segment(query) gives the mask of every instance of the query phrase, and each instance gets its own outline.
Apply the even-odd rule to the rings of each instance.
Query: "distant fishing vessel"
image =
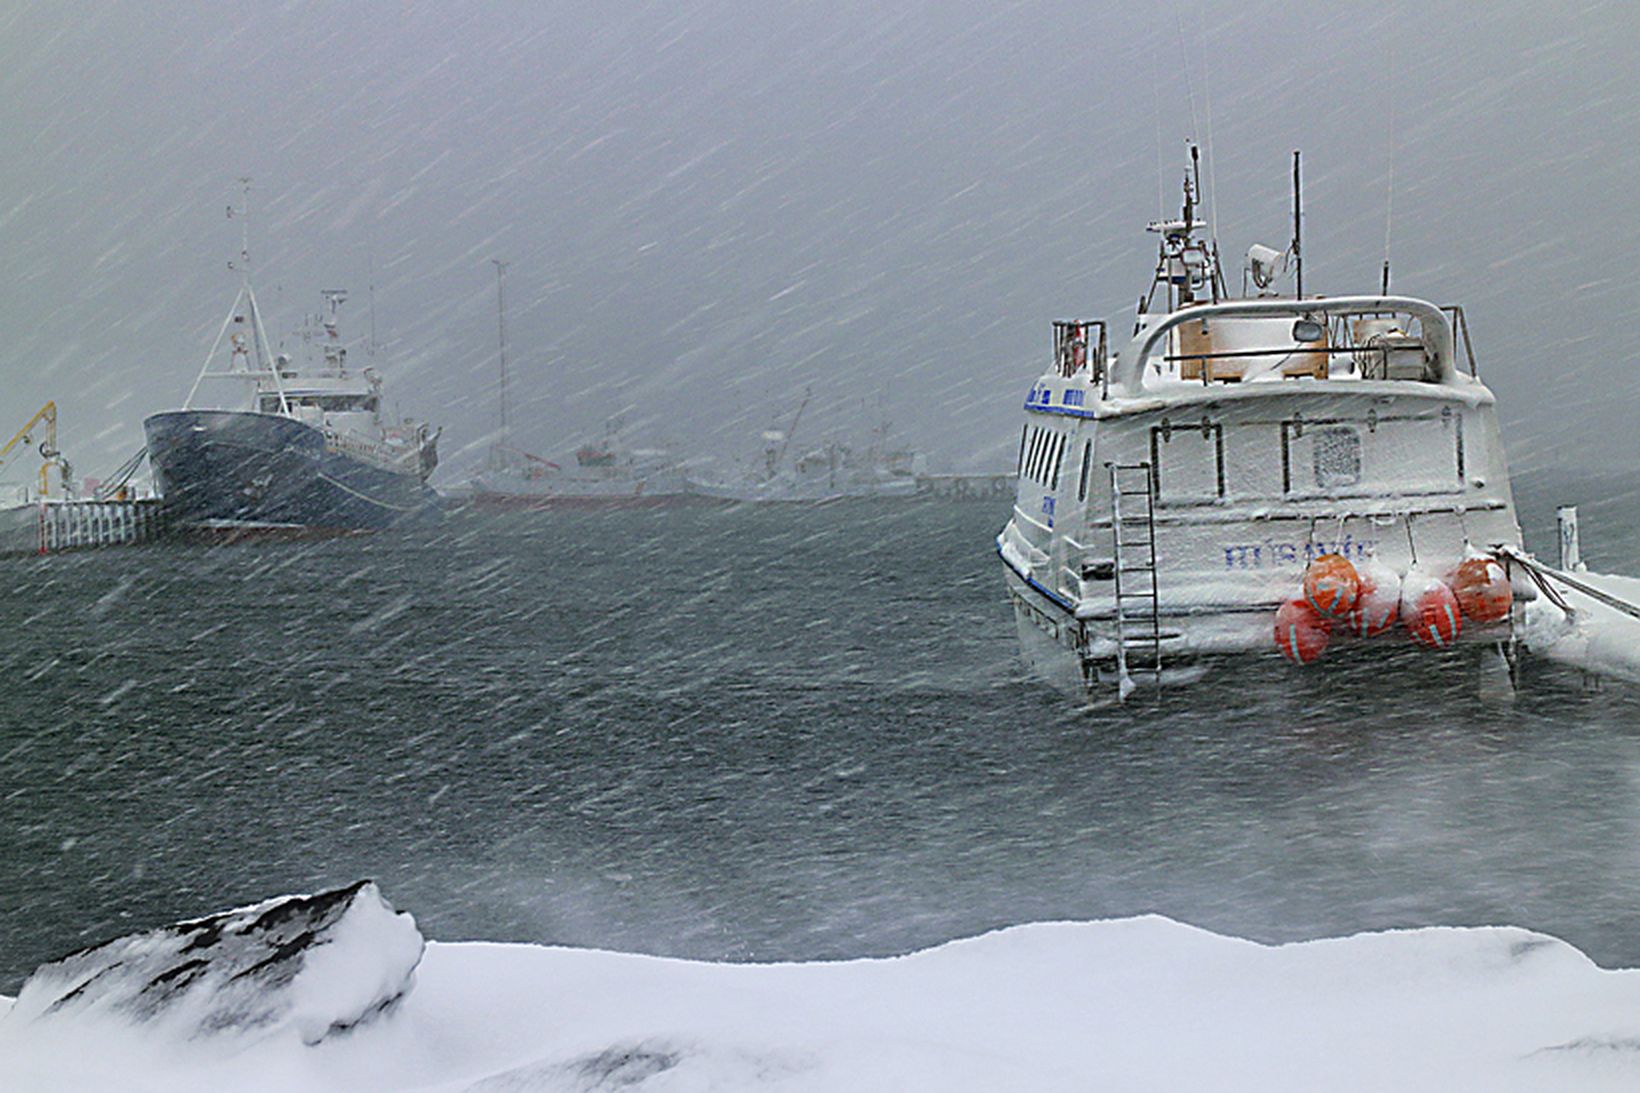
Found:
[[[1373,295],[1321,298],[1303,292],[1298,157],[1294,158],[1294,235],[1286,254],[1259,245],[1250,249],[1241,299],[1228,295],[1216,247],[1198,219],[1199,161],[1193,148],[1181,218],[1149,225],[1161,237],[1155,273],[1127,347],[1110,355],[1102,321],[1055,322],[1053,364],[1026,395],[1014,512],[996,541],[1026,658],[1042,676],[1069,691],[1125,696],[1136,686],[1198,677],[1216,655],[1270,651],[1309,664],[1329,647],[1399,629],[1426,647],[1480,646],[1512,657],[1521,601],[1500,558],[1522,542],[1492,394],[1479,379],[1462,310],[1387,293]],[[1272,286],[1291,267],[1292,295],[1276,296]]]
[[[861,449],[831,440],[790,457],[793,441],[810,398],[806,392],[789,429],[771,429],[762,434],[764,448],[761,461],[750,469],[726,478],[692,477],[691,488],[702,497],[739,502],[813,503],[845,499],[911,497],[919,492],[919,477],[926,473],[926,461],[920,452],[890,448],[887,443],[887,425],[879,425],[868,447]]]
[[[613,430],[602,441],[581,446],[574,454],[574,464],[569,467],[507,445],[493,445],[483,470],[473,477],[470,484],[470,501],[475,507],[496,510],[590,507],[637,507],[666,505],[687,501],[692,495],[684,470],[667,451],[656,449],[628,449],[617,442]]]
[[[504,277],[508,263],[493,259],[497,274],[499,384],[499,432],[488,453],[483,469],[470,479],[467,490],[469,502],[477,508],[496,510],[537,509],[563,507],[626,507],[664,505],[687,499],[691,492],[684,469],[663,449],[627,449],[618,439],[619,427],[616,421],[607,422],[605,435],[599,442],[584,444],[574,454],[574,465],[569,467],[513,446],[510,435]]]
[[[388,421],[382,405],[382,379],[370,368],[352,371],[336,324],[345,291],[325,290],[326,313],[302,333],[302,360],[271,352],[250,278],[247,243],[241,254],[242,285],[182,409],[153,414],[143,422],[148,454],[171,528],[202,533],[292,533],[364,531],[440,518],[439,496],[426,482],[437,464],[437,432],[421,421]],[[199,409],[194,402],[206,382],[238,388],[228,407]],[[212,369],[225,340],[229,349],[226,367]]]

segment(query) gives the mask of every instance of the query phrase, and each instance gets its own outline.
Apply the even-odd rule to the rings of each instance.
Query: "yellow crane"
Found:
[[[60,483],[66,493],[71,490],[72,468],[57,448],[57,410],[54,401],[47,401],[0,449],[0,471],[3,471],[14,451],[33,446],[32,430],[44,423],[47,437],[37,445],[42,461],[39,471],[39,493],[42,498],[49,495],[48,471],[55,464],[59,469]]]

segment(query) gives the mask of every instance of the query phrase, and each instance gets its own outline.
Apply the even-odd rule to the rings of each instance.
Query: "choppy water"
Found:
[[[1405,682],[1383,701],[1333,700],[1314,678],[1280,694],[1221,682],[1147,711],[1080,711],[1024,675],[991,541],[1005,514],[987,506],[868,503],[807,508],[555,513],[455,519],[439,533],[294,544],[150,548],[0,562],[0,990],[12,990],[36,963],[117,932],[281,893],[372,877],[436,939],[535,940],[727,960],[835,957],[903,951],[1008,923],[1153,912],[1267,941],[1421,924],[1515,923],[1560,934],[1604,963],[1640,964],[1640,706],[1629,691],[1541,690],[1504,709],[1476,703],[1471,688]],[[1590,560],[1618,569],[1639,525],[1636,500],[1528,480],[1521,489],[1530,540],[1544,545],[1554,500],[1584,500]]]

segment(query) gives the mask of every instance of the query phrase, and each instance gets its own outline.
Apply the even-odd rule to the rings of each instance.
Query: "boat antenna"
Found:
[[[1292,176],[1293,198],[1293,233],[1290,251],[1292,255],[1295,269],[1296,290],[1295,295],[1297,299],[1303,299],[1303,272],[1301,240],[1302,221],[1301,184],[1301,153],[1296,149],[1293,153],[1293,171]]]
[[[1190,147],[1191,166],[1194,179],[1194,187],[1198,200],[1201,200],[1202,191],[1200,169],[1200,150],[1198,144],[1192,140]]]
[[[376,327],[374,305],[374,273],[373,250],[367,256],[368,304],[369,324],[369,343],[367,349],[367,355],[374,357],[376,352]]]
[[[805,387],[803,398],[793,418],[792,424],[786,434],[775,463],[776,467],[783,465],[786,454],[794,437],[804,412],[812,396],[812,392],[809,387]]]
[[[507,447],[509,440],[509,431],[507,393],[507,376],[504,277],[505,268],[511,263],[492,258],[497,276],[498,327],[500,386],[500,444]]]
[[[1218,267],[1218,248],[1216,234],[1216,210],[1213,215],[1215,226],[1210,229],[1210,238],[1208,246],[1211,257],[1209,287],[1215,304],[1220,302],[1222,296],[1228,294],[1224,290],[1221,272]],[[1191,165],[1194,181],[1196,204],[1200,206],[1207,204],[1201,181],[1201,157],[1199,145],[1193,140],[1190,144]],[[1188,228],[1194,223],[1194,216],[1187,213],[1186,219]]]
[[[239,217],[241,221],[242,235],[242,244],[238,269],[242,274],[242,283],[248,287],[251,267],[248,236],[250,216],[250,192],[252,178],[242,175],[238,180],[242,187],[243,203]],[[230,206],[227,213],[231,219],[234,215],[234,208]]]
[[[1208,169],[1209,188],[1212,192],[1212,203],[1209,208],[1210,230],[1216,257],[1218,244],[1216,161],[1213,137],[1211,92],[1211,84],[1205,45],[1205,7],[1198,7],[1196,32],[1198,43],[1198,55],[1201,65],[1204,105],[1204,139]]]
[[[185,409],[192,408],[194,398],[205,379],[225,376],[239,379],[264,371],[271,373],[282,413],[289,415],[289,404],[277,361],[272,353],[250,278],[251,263],[249,245],[250,194],[252,178],[242,175],[238,180],[242,187],[242,204],[238,212],[231,204],[227,208],[227,219],[241,219],[242,237],[238,262],[228,262],[228,268],[241,273],[241,287],[183,404]],[[211,372],[211,363],[231,328],[249,318],[249,339],[236,330],[231,339],[233,364],[227,372]],[[256,368],[252,369],[247,365],[251,356],[255,356]],[[245,314],[240,311],[242,301],[246,305]]]
[[[1157,196],[1158,200],[1157,211],[1158,220],[1165,218],[1166,212],[1165,173],[1163,159],[1163,145],[1162,126],[1156,81],[1147,81],[1151,84],[1152,111],[1155,131],[1154,144],[1156,168]]]
[[[1389,98],[1388,124],[1388,167],[1386,187],[1386,207],[1383,268],[1382,273],[1382,295],[1388,296],[1390,283],[1391,238],[1395,173],[1396,124],[1395,91],[1397,85],[1396,64],[1397,50],[1386,41],[1386,48],[1389,77],[1386,85]],[[1399,17],[1400,12],[1396,11],[1393,16]]]

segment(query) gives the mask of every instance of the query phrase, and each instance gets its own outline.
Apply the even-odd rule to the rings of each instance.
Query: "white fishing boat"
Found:
[[[817,503],[849,499],[910,497],[917,494],[919,477],[926,474],[926,461],[921,452],[890,447],[887,423],[880,423],[863,449],[834,439],[803,449],[794,449],[792,443],[811,397],[806,392],[788,429],[771,429],[762,433],[763,449],[761,459],[751,466],[719,478],[706,474],[691,477],[690,488],[700,497],[739,502]]]
[[[1044,678],[1070,691],[1125,697],[1136,687],[1197,678],[1221,658],[1264,653],[1306,663],[1356,647],[1366,657],[1418,643],[1433,650],[1484,649],[1498,662],[1510,657],[1528,588],[1515,589],[1498,552],[1519,550],[1521,540],[1493,395],[1479,378],[1462,310],[1386,292],[1366,295],[1321,298],[1303,292],[1298,164],[1294,154],[1293,239],[1286,251],[1251,247],[1240,298],[1227,292],[1216,244],[1199,218],[1199,165],[1187,174],[1181,218],[1149,225],[1161,237],[1155,274],[1127,345],[1112,355],[1102,321],[1056,322],[1053,361],[1025,397],[1015,510],[996,541],[1027,660]]]

